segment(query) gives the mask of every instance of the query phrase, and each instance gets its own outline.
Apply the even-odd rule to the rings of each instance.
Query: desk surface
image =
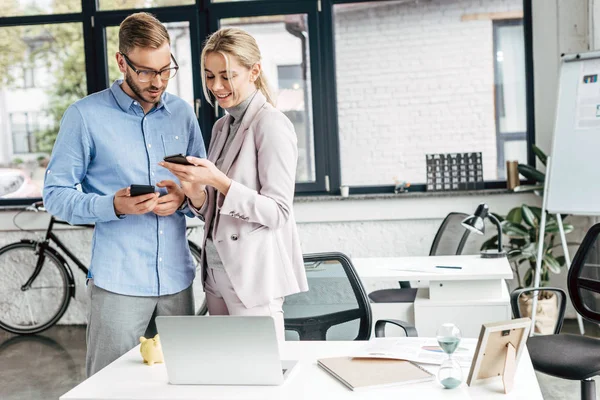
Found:
[[[316,358],[348,355],[365,345],[365,342],[317,342],[307,341],[303,342],[285,342],[281,347],[282,359],[301,360],[282,386],[228,386],[168,385],[165,364],[157,364],[151,367],[143,364],[137,346],[110,365],[62,396],[60,400],[169,399],[279,399],[319,399],[323,398],[340,399],[348,398],[359,399],[389,398],[452,399],[510,400],[515,399],[532,400],[543,399],[527,350],[524,352],[518,367],[514,390],[506,396],[503,392],[503,388],[500,378],[494,378],[469,388],[464,382],[458,389],[446,390],[436,380],[424,383],[354,392],[349,389],[316,365]],[[464,339],[465,345],[475,346],[475,339]],[[436,373],[438,368],[427,364],[426,368]],[[468,369],[463,369],[464,381],[468,375]]]
[[[477,255],[466,255],[464,256],[439,256],[405,257],[363,258],[352,258],[352,262],[361,279],[380,279],[409,280],[454,281],[479,280],[513,279],[513,272],[507,258],[489,259],[484,259]],[[460,266],[460,269],[435,268],[438,266]]]

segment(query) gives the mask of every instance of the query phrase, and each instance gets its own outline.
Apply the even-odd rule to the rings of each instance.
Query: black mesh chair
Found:
[[[364,287],[349,258],[344,254],[337,252],[326,253],[304,254],[304,261],[310,291],[287,296],[283,305],[286,340],[367,340],[371,338],[372,315],[368,298]],[[382,320],[376,322],[375,329],[376,336],[384,336],[385,324],[390,323],[398,326],[403,329],[407,336],[417,336],[416,330],[408,323],[396,320]]]
[[[469,232],[466,228],[462,227],[461,223],[468,215],[463,213],[453,212],[447,215],[437,232],[432,244],[429,254],[430,256],[453,255],[457,255],[461,254],[469,236]],[[400,288],[384,289],[371,292],[369,297],[373,303],[409,303],[414,302],[416,295],[417,289],[410,286],[410,282],[404,281],[399,281]]]
[[[558,334],[561,329],[565,305],[560,306],[559,319],[553,335],[533,336],[528,339],[527,345],[534,369],[545,374],[565,379],[581,381],[581,399],[586,400],[596,399],[594,376],[600,375],[600,339],[577,335],[565,334]],[[596,324],[600,322],[600,244],[597,239],[600,234],[600,224],[596,224],[587,233],[574,258],[568,274],[568,292],[575,310],[584,318]],[[537,288],[545,291],[552,290],[556,293],[565,292],[556,288]],[[515,309],[514,300],[517,295],[513,292],[511,303],[514,313]],[[527,291],[536,290],[528,287]]]

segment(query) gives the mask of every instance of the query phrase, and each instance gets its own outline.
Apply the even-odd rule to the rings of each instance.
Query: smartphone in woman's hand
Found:
[[[164,157],[163,161],[182,165],[195,165],[191,163],[190,163],[184,155],[180,154],[174,154],[176,155],[171,155]]]

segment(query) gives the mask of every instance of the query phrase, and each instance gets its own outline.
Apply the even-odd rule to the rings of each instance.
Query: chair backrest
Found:
[[[534,331],[546,334],[552,333],[556,334],[560,333],[563,324],[566,305],[566,301],[567,295],[563,289],[551,287],[533,288],[523,288],[514,290],[510,296],[511,306],[514,318],[520,318],[524,316],[531,316],[531,312],[533,304],[532,297],[533,293],[537,291],[538,299],[538,303],[536,315],[536,325]],[[556,316],[552,315],[547,316],[551,318],[544,318],[539,314],[543,314],[543,307],[540,299],[548,297],[549,294],[553,294],[557,297],[549,297],[549,300],[556,301],[558,305],[557,310],[558,314]],[[549,311],[551,313],[554,308]]]
[[[337,252],[326,253],[304,254],[304,262],[310,291],[287,296],[283,305],[286,334],[286,340],[367,340],[371,337],[372,315],[367,294],[349,258],[344,254]]]
[[[596,323],[600,322],[600,244],[598,240],[600,233],[600,224],[596,224],[590,228],[583,240],[574,258],[568,273],[568,290],[573,305],[576,310],[581,316],[590,321]]]
[[[468,215],[463,213],[451,212],[446,216],[437,232],[432,244],[429,255],[431,256],[450,255],[457,255],[461,254],[470,232],[460,224]]]

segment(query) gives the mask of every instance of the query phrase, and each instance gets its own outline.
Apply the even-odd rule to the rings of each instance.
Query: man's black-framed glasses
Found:
[[[140,82],[145,83],[150,82],[158,75],[160,76],[161,80],[166,81],[172,79],[176,75],[179,68],[178,64],[176,60],[172,54],[170,55],[172,60],[175,65],[172,67],[165,68],[159,71],[153,70],[141,70],[137,69],[134,65],[124,53],[119,52],[124,58],[129,67],[136,73]]]

